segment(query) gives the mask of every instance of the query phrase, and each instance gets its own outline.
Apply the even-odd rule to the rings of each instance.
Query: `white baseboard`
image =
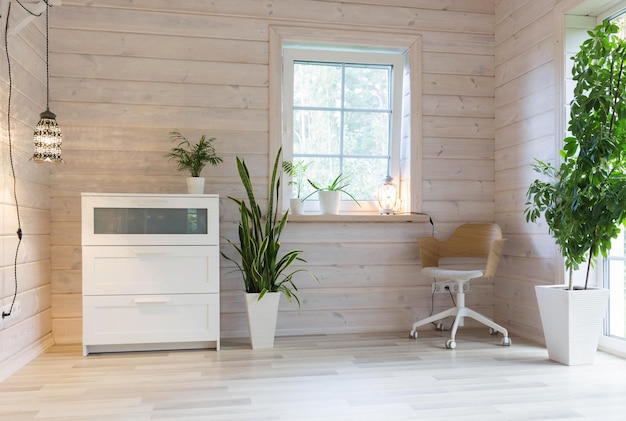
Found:
[[[20,352],[4,361],[0,367],[0,382],[2,382],[46,351],[55,344],[52,334],[49,333]]]

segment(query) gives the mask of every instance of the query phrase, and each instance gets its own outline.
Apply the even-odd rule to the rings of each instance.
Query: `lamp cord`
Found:
[[[12,313],[17,294],[18,288],[17,266],[19,249],[21,244],[22,236],[21,222],[19,206],[17,195],[17,187],[13,157],[11,129],[11,114],[12,92],[12,79],[11,64],[8,46],[8,33],[9,19],[11,7],[11,3],[9,1],[4,32],[5,49],[7,62],[9,86],[8,93],[7,116],[7,134],[9,146],[9,152],[11,171],[13,179],[13,194],[15,202],[18,226],[17,232],[18,242],[16,248],[14,262],[14,293],[10,308],[8,312],[2,311],[2,318],[8,317]]]
[[[19,5],[26,11],[31,15],[34,16],[38,17],[41,16],[41,13],[37,13],[39,14],[33,12],[23,5],[20,0],[16,0]],[[50,7],[48,3],[48,0],[43,0],[47,7]]]
[[[45,16],[46,20],[45,24],[46,34],[45,32],[46,48],[46,110],[49,111],[49,38],[48,34],[49,28],[49,11],[50,5],[48,4],[48,0],[43,0],[46,4],[46,12]]]
[[[46,110],[49,111],[49,41],[49,37],[48,33],[49,29],[49,8],[52,7],[49,3],[49,0],[42,0],[46,5],[45,13],[46,21],[45,26],[46,34],[45,32],[46,48]],[[19,5],[26,11],[31,15],[37,17],[41,16],[41,13],[34,13],[22,4],[20,0],[16,0]],[[8,27],[8,18],[7,20],[7,29]],[[5,44],[6,42],[6,35],[5,37]],[[10,2],[9,5],[10,8]]]
[[[10,164],[13,181],[13,195],[15,203],[18,227],[17,232],[18,241],[16,248],[13,267],[14,267],[14,291],[11,305],[8,312],[2,311],[2,317],[3,319],[11,315],[15,304],[18,290],[18,279],[17,268],[19,251],[23,235],[21,224],[20,208],[17,193],[17,182],[13,157],[13,152],[11,122],[12,86],[12,78],[11,63],[8,45],[8,36],[9,20],[11,8],[11,1],[8,5],[5,27],[4,30],[4,44],[7,63],[9,87],[8,92],[7,115],[7,136],[8,140]],[[48,112],[49,110],[49,66],[48,61],[49,57],[48,30],[49,25],[48,20],[48,11],[51,6],[48,0],[42,0],[46,5],[46,104]],[[39,17],[41,13],[35,14],[23,5],[20,0],[16,0],[19,5],[31,15]]]

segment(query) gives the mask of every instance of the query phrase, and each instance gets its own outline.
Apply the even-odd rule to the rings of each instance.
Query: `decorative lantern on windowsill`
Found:
[[[378,187],[378,192],[379,214],[384,215],[395,215],[398,197],[398,189],[391,176],[387,175],[384,179],[382,184]]]

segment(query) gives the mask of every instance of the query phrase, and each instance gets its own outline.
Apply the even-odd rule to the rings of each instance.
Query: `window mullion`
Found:
[[[343,173],[344,167],[344,144],[345,122],[345,74],[346,66],[344,62],[341,65],[342,70],[341,79],[341,99],[340,122],[340,130],[339,149],[340,147],[339,156],[340,154],[339,163],[339,174]]]

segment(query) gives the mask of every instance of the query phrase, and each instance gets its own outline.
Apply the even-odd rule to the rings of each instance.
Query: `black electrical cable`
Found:
[[[410,211],[412,212],[401,212],[396,215],[424,215],[428,216],[428,214],[420,212],[414,212]],[[433,218],[429,216],[429,223],[431,224],[432,228],[432,235],[434,238],[434,223],[432,219]]]
[[[451,289],[450,288],[446,286],[445,288],[448,292],[451,298],[452,302],[454,306],[455,308],[456,306],[456,304],[454,296]]]
[[[38,17],[41,16],[41,12],[38,14],[34,13],[22,4],[20,0],[16,0],[19,5],[26,11],[31,15],[34,16]],[[43,0],[46,5],[46,7],[50,7],[49,3],[48,5],[48,0]]]
[[[430,313],[428,317],[430,317],[433,315],[434,311],[434,303],[435,291],[434,287],[431,296],[431,309]],[[433,279],[436,284],[436,280],[434,277]]]
[[[11,315],[15,304],[18,290],[18,281],[17,268],[19,251],[23,235],[21,224],[20,210],[17,193],[17,184],[13,156],[11,129],[11,115],[12,93],[12,80],[11,63],[8,45],[8,34],[9,20],[11,8],[11,1],[8,6],[4,32],[4,44],[7,62],[9,86],[8,93],[7,116],[7,132],[10,163],[13,180],[13,194],[15,203],[18,226],[17,232],[18,242],[16,246],[14,261],[14,292],[10,308],[8,312],[2,311],[2,319]],[[37,17],[41,16],[41,13],[38,14],[34,13],[23,5],[20,0],[16,0],[19,5],[30,14]],[[46,15],[46,43],[48,42],[48,12]],[[49,0],[42,0],[46,5],[46,13],[50,6]],[[46,44],[46,54],[48,54],[48,45]],[[49,77],[47,67],[47,79]],[[49,83],[47,83],[47,89],[49,89]],[[48,59],[45,64],[48,66]],[[49,90],[47,97],[49,99]]]
[[[12,80],[11,64],[8,46],[8,31],[9,19],[11,7],[11,3],[9,1],[4,32],[5,49],[7,62],[9,87],[8,92],[7,119],[7,133],[9,148],[10,163],[13,180],[13,194],[15,202],[18,226],[17,233],[18,241],[15,254],[14,263],[14,273],[15,287],[12,302],[8,312],[2,311],[2,318],[10,316],[13,310],[16,299],[18,288],[17,266],[19,250],[21,244],[22,236],[21,222],[19,206],[17,195],[16,180],[12,148],[11,123]]]

